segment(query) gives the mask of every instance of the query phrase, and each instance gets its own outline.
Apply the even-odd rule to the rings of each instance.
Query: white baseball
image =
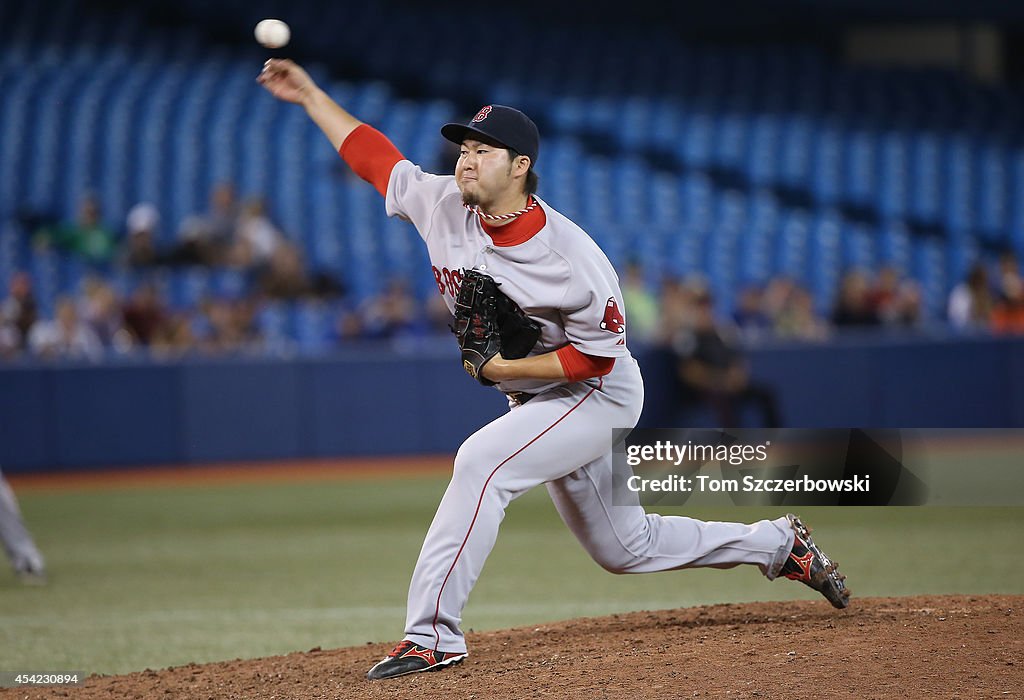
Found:
[[[256,40],[263,46],[267,48],[274,49],[281,48],[288,44],[290,37],[290,27],[284,22],[277,19],[264,19],[257,24],[254,32]]]

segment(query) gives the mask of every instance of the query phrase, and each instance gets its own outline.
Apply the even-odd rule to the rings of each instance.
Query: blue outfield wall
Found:
[[[505,410],[504,396],[469,379],[449,349],[431,347],[400,352],[375,348],[316,359],[241,359],[169,362],[127,361],[99,366],[30,364],[0,367],[0,466],[10,472],[73,470],[79,468],[293,458],[454,452],[467,435]],[[775,388],[786,427],[1024,427],[1024,339],[846,340],[824,346],[764,347],[749,353],[754,378]],[[641,425],[651,428],[711,424],[709,415],[682,414],[675,400],[672,356],[652,350],[636,353],[646,378],[646,403]]]

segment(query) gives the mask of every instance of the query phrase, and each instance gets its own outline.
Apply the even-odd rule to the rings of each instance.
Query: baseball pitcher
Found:
[[[467,644],[460,626],[462,610],[496,540],[507,504],[533,487],[544,483],[560,515],[588,553],[604,568],[615,573],[640,573],[692,567],[757,565],[769,580],[782,575],[801,580],[824,594],[837,607],[846,607],[848,595],[837,568],[814,545],[802,523],[792,515],[749,525],[646,514],[641,505],[612,506],[612,429],[634,427],[641,413],[644,382],[626,343],[627,318],[616,273],[605,255],[586,232],[536,195],[539,136],[535,124],[519,110],[499,105],[484,106],[469,122],[444,124],[440,134],[461,148],[454,175],[432,175],[406,159],[383,134],[353,117],[318,87],[301,67],[287,59],[270,59],[257,80],[275,97],[302,106],[350,167],[384,197],[387,214],[412,222],[427,247],[437,289],[452,313],[463,366],[472,377],[507,394],[510,410],[469,437],[456,454],[452,478],[425,538],[409,587],[405,639],[367,673],[372,681],[454,665],[467,656]]]

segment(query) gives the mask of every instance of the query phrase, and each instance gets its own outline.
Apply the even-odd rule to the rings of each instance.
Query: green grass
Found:
[[[53,581],[45,588],[22,588],[9,573],[0,574],[0,670],[122,672],[212,660],[255,657],[316,647],[330,648],[401,638],[408,579],[423,537],[446,482],[440,478],[396,480],[79,491],[27,491],[20,495],[25,515],[49,562]],[[464,614],[465,628],[481,630],[621,611],[728,602],[808,598],[812,592],[788,581],[766,582],[752,566],[730,571],[699,570],[624,577],[609,575],[593,564],[559,520],[542,488],[513,503],[495,550]],[[1024,563],[1014,553],[1024,532],[1024,508],[823,509],[800,510],[844,568],[857,595],[1024,592]],[[778,511],[748,508],[687,509],[693,518],[748,520],[778,516]]]

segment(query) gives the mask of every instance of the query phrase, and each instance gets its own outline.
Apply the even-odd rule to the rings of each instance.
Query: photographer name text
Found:
[[[808,476],[792,479],[763,479],[745,475],[742,479],[725,478],[699,474],[692,477],[673,475],[658,479],[649,479],[634,475],[627,480],[627,488],[632,492],[725,493],[833,493],[870,492],[870,476],[856,476],[846,479],[813,479]]]

